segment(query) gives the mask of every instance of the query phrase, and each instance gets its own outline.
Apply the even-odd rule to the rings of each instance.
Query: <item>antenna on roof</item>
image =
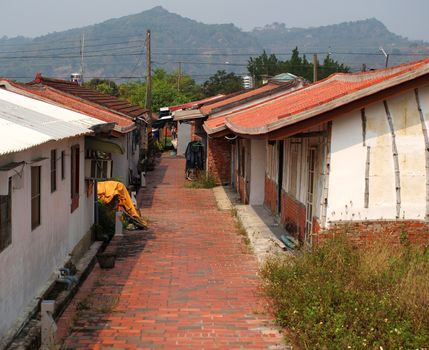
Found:
[[[388,66],[389,54],[386,53],[383,47],[382,48],[380,45],[379,50],[382,52],[385,57],[385,67],[387,68]]]

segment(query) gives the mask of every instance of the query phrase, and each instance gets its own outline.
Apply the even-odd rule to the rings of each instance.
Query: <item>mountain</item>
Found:
[[[81,37],[84,32],[84,62],[86,79],[97,76],[116,78],[134,76],[143,78],[145,73],[145,40],[146,30],[150,29],[152,33],[152,60],[155,67],[162,67],[168,70],[177,70],[181,61],[184,73],[193,75],[196,80],[203,81],[220,69],[224,69],[238,73],[245,73],[247,61],[250,55],[259,55],[264,48],[269,52],[288,54],[297,45],[301,52],[333,52],[333,57],[356,69],[364,62],[372,67],[378,67],[384,64],[384,57],[380,55],[379,46],[383,46],[387,52],[396,54],[407,52],[419,53],[429,51],[429,45],[423,42],[414,42],[392,33],[379,20],[371,19],[313,28],[288,28],[283,24],[276,23],[248,32],[244,32],[232,24],[220,24],[208,25],[169,12],[160,6],[142,13],[109,20],[95,25],[53,33],[32,39],[22,37],[12,38],[0,37],[0,76],[12,77],[21,80],[29,80],[33,78],[36,71],[40,71],[46,76],[65,78],[71,73],[80,69],[80,57]],[[394,63],[417,58],[417,56],[399,56],[392,56],[390,63]],[[356,53],[374,53],[378,55],[346,54],[351,52]]]

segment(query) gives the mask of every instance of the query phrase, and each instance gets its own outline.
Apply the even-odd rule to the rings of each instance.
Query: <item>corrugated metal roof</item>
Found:
[[[285,82],[294,80],[298,78],[297,76],[291,73],[282,73],[280,74],[273,76],[275,77],[270,78],[270,82],[271,81]]]
[[[201,113],[199,109],[194,109],[196,110],[179,110],[175,112],[174,113],[174,121],[181,121],[190,120],[204,118],[206,117]]]
[[[0,89],[0,154],[5,154],[24,150],[41,144],[49,141],[58,140],[81,135],[92,133],[91,127],[97,125],[106,123],[97,119],[66,109],[33,99],[14,93]]]

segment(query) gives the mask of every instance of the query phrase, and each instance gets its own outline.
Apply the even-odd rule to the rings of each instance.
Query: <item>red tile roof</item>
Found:
[[[225,97],[225,95],[221,94],[214,96],[200,100],[194,101],[192,101],[188,103],[172,106],[168,107],[171,112],[183,109],[189,109],[193,108],[198,107],[206,103],[211,102],[217,101]]]
[[[47,86],[33,86],[17,83],[7,80],[1,80],[0,84],[8,90],[34,98],[42,100],[50,103],[54,103],[63,107],[85,114],[103,121],[115,123],[115,131],[122,133],[127,133],[135,129],[135,124],[132,119],[121,114],[111,112],[101,107],[91,104],[73,96],[51,88]]]
[[[281,128],[293,123],[312,117],[349,103],[360,98],[368,96],[388,88],[416,78],[423,75],[429,74],[429,59],[424,59],[389,68],[362,73],[342,73],[334,74],[324,80],[273,99],[257,106],[236,112],[226,117],[226,125],[230,130],[239,134],[252,135],[264,134]]]
[[[231,105],[238,104],[245,101],[249,101],[257,99],[263,95],[263,96],[291,89],[291,88],[304,83],[304,79],[298,79],[285,83],[281,83],[271,82],[259,88],[251,89],[228,95],[224,98],[219,101],[212,103],[207,103],[202,106],[199,110],[206,116],[218,111],[225,109],[228,109]]]
[[[209,117],[209,119],[205,121],[204,126],[205,131],[209,134],[214,134],[227,129],[226,124],[226,119],[231,116],[239,112],[257,107],[262,104],[279,98],[297,89],[301,86],[309,84],[305,81],[300,79],[298,80],[292,81],[287,84],[282,84],[280,89],[278,89],[279,85],[270,83],[260,88],[252,90],[253,94],[252,95],[248,95],[244,98],[237,98],[240,96],[235,96],[228,101],[226,101],[227,103],[216,108],[223,109],[226,113],[215,117]],[[241,104],[242,108],[239,108]]]
[[[128,101],[119,99],[119,98],[113,96],[107,95],[95,90],[81,86],[76,83],[63,80],[44,77],[38,72],[34,81],[28,83],[28,85],[47,86],[57,90],[90,102],[98,105],[118,113],[121,113],[131,118],[142,117],[147,114],[147,110],[135,105],[130,104]]]

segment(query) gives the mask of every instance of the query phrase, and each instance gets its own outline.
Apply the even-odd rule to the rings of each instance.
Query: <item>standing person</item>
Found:
[[[177,131],[175,125],[173,125],[171,129],[171,131],[173,139],[176,139],[177,137]]]

